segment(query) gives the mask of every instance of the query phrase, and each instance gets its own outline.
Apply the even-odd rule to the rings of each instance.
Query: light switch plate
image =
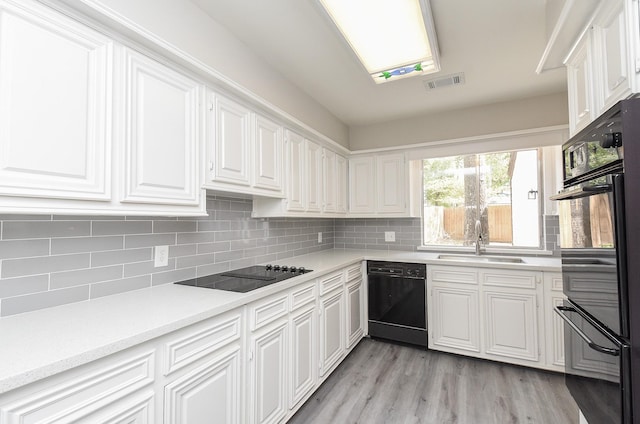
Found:
[[[154,263],[154,267],[159,267],[168,266],[168,262],[169,246],[156,246],[155,249]]]
[[[385,242],[395,242],[395,231],[385,231]]]

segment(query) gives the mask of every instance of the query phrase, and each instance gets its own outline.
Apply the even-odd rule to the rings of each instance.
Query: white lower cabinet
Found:
[[[287,321],[283,321],[266,328],[251,336],[249,355],[250,378],[248,387],[249,393],[249,423],[278,423],[287,413],[286,389],[288,368],[287,363]]]
[[[289,368],[290,372],[289,408],[293,408],[314,389],[317,380],[316,371],[316,361],[317,313],[314,303],[292,314],[290,318],[291,343],[290,358],[291,363]]]
[[[348,282],[346,286],[346,348],[351,349],[363,336],[364,319],[363,284],[362,278],[358,278],[354,281]]]
[[[561,273],[544,273],[544,280],[545,306],[544,314],[545,324],[545,337],[544,341],[545,345],[546,360],[546,364],[549,369],[554,369],[558,371],[564,371],[564,324],[562,320],[554,311],[555,307],[561,305],[566,298],[563,292],[563,282]]]
[[[553,370],[562,371],[561,360],[561,348],[562,344],[561,325],[553,316],[551,298],[547,288],[557,275],[531,271],[445,266],[430,266],[428,270],[428,286],[427,299],[429,335],[429,348],[433,349],[504,362]]]
[[[340,361],[345,351],[344,298],[344,292],[342,288],[331,292],[320,299],[320,376],[323,377],[329,373]]]

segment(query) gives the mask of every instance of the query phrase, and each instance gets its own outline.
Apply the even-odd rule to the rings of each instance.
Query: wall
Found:
[[[567,93],[560,93],[515,101],[456,110],[424,116],[417,116],[410,118],[365,126],[350,126],[350,147],[353,151],[447,140],[537,128],[568,124]]]
[[[84,5],[118,15],[120,19],[128,20],[132,27],[140,27],[178,48],[306,124],[343,146],[348,147],[348,129],[346,125],[315,100],[283,77],[249,48],[189,0],[80,0]],[[61,0],[73,7],[79,7],[81,3],[77,0]]]
[[[0,215],[0,316],[4,316],[113,294],[161,284],[165,284],[260,263],[271,262],[285,262],[287,258],[334,247],[334,222],[330,219],[251,219],[252,200],[212,197],[206,202],[209,216],[201,218],[96,217]],[[153,247],[157,245],[169,245],[169,266],[160,268],[153,268]],[[323,232],[323,243],[317,243],[317,232]]]

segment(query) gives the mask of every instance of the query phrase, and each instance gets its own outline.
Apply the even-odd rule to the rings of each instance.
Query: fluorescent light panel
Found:
[[[440,71],[435,33],[427,0],[319,0],[358,57],[361,62],[376,82],[385,82],[386,78],[380,76],[383,72],[408,67],[411,71],[405,75],[406,70],[394,73],[393,80],[405,76],[420,75]],[[413,67],[417,64],[422,64],[422,71],[416,71]]]

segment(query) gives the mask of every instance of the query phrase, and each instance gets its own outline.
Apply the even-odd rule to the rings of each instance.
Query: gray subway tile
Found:
[[[101,267],[70,271],[52,273],[50,277],[50,289],[57,289],[88,284],[97,282],[117,279],[123,277],[123,269],[122,265],[115,265],[113,266]]]
[[[168,260],[168,266],[156,267],[154,265],[154,261],[132,263],[124,265],[124,277],[130,277],[134,276],[147,274],[151,274],[155,272],[164,271],[175,269],[175,265],[176,259],[172,258]]]
[[[49,276],[45,274],[31,276],[6,279],[0,280],[0,298],[11,297],[40,292],[44,292],[48,290],[49,280]]]
[[[106,296],[144,288],[151,286],[151,275],[144,275],[135,277],[116,280],[92,284],[91,287],[91,299],[93,299]]]
[[[191,244],[206,243],[215,241],[215,233],[211,232],[195,232],[193,233],[183,233],[177,234],[177,244]]]
[[[220,252],[217,252],[213,255],[215,255],[215,262],[224,262],[238,259],[244,257],[243,252],[244,251],[224,251]]]
[[[237,269],[251,266],[255,264],[255,259],[253,258],[244,258],[242,259],[237,259],[229,262],[230,269]]]
[[[49,239],[32,239],[30,240],[16,240],[0,241],[0,259],[21,258],[39,256],[44,256],[49,254]]]
[[[165,221],[153,220],[153,233],[166,233],[179,232],[183,233],[196,231],[197,225],[196,221]]]
[[[43,238],[56,237],[63,237],[86,236],[90,235],[90,221],[6,221],[3,225],[3,232],[2,236],[4,240],[13,239]]]
[[[89,267],[90,256],[87,252],[86,254],[75,254],[65,255],[45,256],[41,257],[3,260],[2,267],[2,278],[6,278],[47,273],[51,272],[64,271]]]
[[[196,269],[194,266],[193,268],[189,268],[156,273],[152,274],[152,285],[154,286],[173,283],[186,280],[196,278]]]
[[[49,221],[52,219],[52,215],[24,214],[0,214],[0,221],[29,221],[27,220],[34,221]]]
[[[201,254],[203,255],[198,255],[186,257],[178,258],[176,260],[176,268],[180,269],[181,268],[186,268],[203,265],[211,264],[215,262],[214,254]]]
[[[230,249],[230,242],[220,242],[216,243],[203,243],[197,245],[197,254],[213,253],[222,251],[226,251]]]
[[[76,253],[100,251],[109,250],[122,249],[124,244],[124,236],[105,236],[103,237],[84,237],[62,238],[55,238],[51,239],[51,254],[59,254]]]
[[[135,248],[146,247],[151,247],[161,245],[174,245],[176,240],[176,235],[171,233],[167,234],[159,234],[137,235],[125,235],[125,249]]]
[[[227,271],[231,269],[228,262],[223,262],[221,263],[214,263],[203,265],[197,267],[197,277],[200,277],[208,275],[215,274]]]
[[[139,234],[146,234],[152,232],[152,221],[92,221],[92,236],[105,235],[116,235]]]
[[[2,299],[1,303],[0,312],[2,316],[7,316],[71,303],[87,300],[89,299],[89,285],[81,286],[32,294]]]
[[[137,249],[113,250],[114,251],[96,252],[91,254],[91,266],[94,267],[128,263],[146,261],[151,260],[153,255],[153,248],[139,248]]]
[[[197,244],[188,244],[186,245],[177,245],[169,246],[169,258],[193,255],[197,253]]]
[[[92,215],[55,215],[51,218],[55,221],[83,221],[104,220],[122,220],[122,217],[116,216]]]
[[[224,231],[230,229],[230,221],[215,221],[207,220],[205,221],[198,221],[197,226],[197,231]]]

